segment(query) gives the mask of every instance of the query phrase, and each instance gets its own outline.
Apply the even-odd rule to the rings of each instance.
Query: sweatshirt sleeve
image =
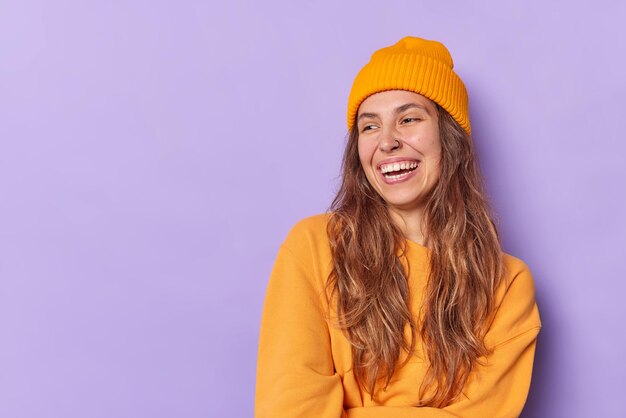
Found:
[[[348,418],[374,418],[382,416],[393,418],[431,418],[440,417],[485,418],[510,418],[519,416],[526,401],[530,383],[537,337],[541,324],[534,294],[534,283],[530,272],[524,263],[511,257],[508,262],[513,270],[513,278],[508,282],[495,317],[485,339],[487,346],[493,349],[492,354],[481,359],[482,364],[477,366],[465,386],[460,400],[442,409],[423,407],[388,407],[384,406],[348,409]]]
[[[279,251],[268,284],[262,315],[257,362],[255,413],[255,418],[294,418],[298,417],[339,418],[346,416],[343,406],[343,387],[340,375],[335,371],[332,357],[329,330],[321,309],[319,285],[314,280],[312,266],[306,266],[284,242]]]

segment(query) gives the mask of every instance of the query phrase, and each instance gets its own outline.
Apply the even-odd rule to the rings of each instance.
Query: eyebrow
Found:
[[[399,114],[409,109],[413,108],[417,108],[426,111],[426,113],[430,115],[429,110],[424,106],[420,104],[414,103],[408,103],[397,107],[394,111],[395,115]],[[378,114],[374,113],[363,113],[357,117],[357,121],[358,121],[364,118],[375,118],[379,116]]]

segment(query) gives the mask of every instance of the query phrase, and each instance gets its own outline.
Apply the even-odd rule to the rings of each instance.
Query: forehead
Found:
[[[424,96],[414,92],[402,90],[390,90],[388,91],[378,92],[366,98],[361,104],[357,112],[357,116],[362,113],[383,113],[387,111],[392,111],[398,107],[408,103],[414,103],[422,106],[428,111],[434,111],[435,109],[434,103],[429,99]]]

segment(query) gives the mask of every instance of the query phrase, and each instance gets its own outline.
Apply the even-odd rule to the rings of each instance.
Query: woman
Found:
[[[258,358],[255,417],[269,417],[391,417],[518,417],[527,398],[537,337],[541,324],[535,300],[532,275],[523,261],[503,252],[482,185],[472,143],[466,89],[453,70],[452,58],[443,43],[408,36],[392,46],[377,51],[356,77],[349,97],[348,120],[349,138],[344,156],[342,184],[329,212],[304,219],[294,226],[280,248],[268,286],[261,327]]]

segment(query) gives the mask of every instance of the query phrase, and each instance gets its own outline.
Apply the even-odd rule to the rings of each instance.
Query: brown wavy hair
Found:
[[[396,367],[402,367],[415,353],[419,334],[428,368],[420,389],[421,406],[444,407],[459,398],[474,366],[489,350],[483,342],[494,311],[494,294],[503,272],[499,236],[484,189],[471,138],[443,108],[436,104],[441,144],[440,177],[426,201],[422,228],[430,254],[429,278],[419,318],[414,318],[409,307],[408,269],[404,269],[401,258],[406,256],[406,238],[392,220],[385,202],[369,183],[361,166],[358,153],[358,129],[355,124],[349,136],[342,163],[342,183],[329,209],[331,214],[327,228],[334,265],[326,285],[331,297],[337,293],[337,326],[342,329],[352,345],[353,371],[356,381],[363,385],[373,400],[376,384],[381,379],[387,388]],[[399,365],[401,349],[409,353],[405,361]],[[410,329],[410,338],[406,339],[405,328]]]

